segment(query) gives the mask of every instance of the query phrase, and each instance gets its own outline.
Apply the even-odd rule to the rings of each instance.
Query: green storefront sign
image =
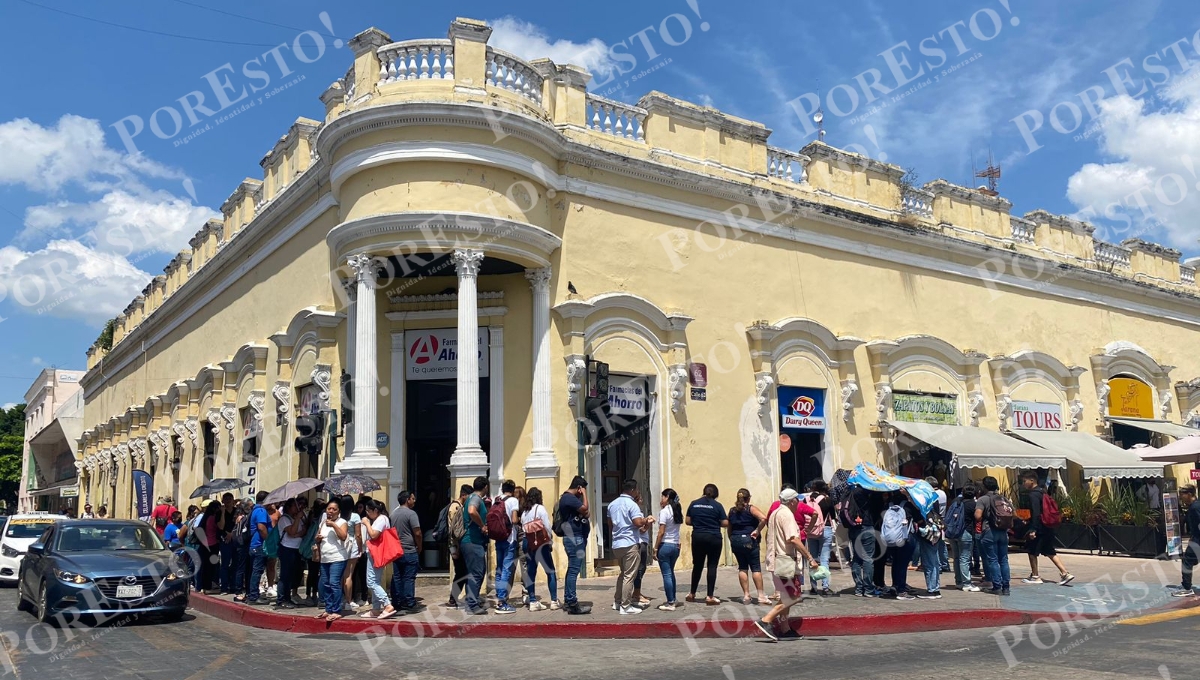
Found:
[[[957,425],[957,398],[953,396],[928,395],[897,392],[893,394],[893,418],[898,421],[948,425]]]

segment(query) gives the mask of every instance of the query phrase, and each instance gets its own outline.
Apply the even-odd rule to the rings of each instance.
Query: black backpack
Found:
[[[242,547],[249,547],[251,540],[251,532],[249,524],[250,515],[244,515],[237,523],[235,527],[235,541]]]
[[[565,533],[563,529],[564,519],[562,516],[559,503],[556,503],[554,507],[553,517],[552,521],[554,534],[560,537],[564,537]]]

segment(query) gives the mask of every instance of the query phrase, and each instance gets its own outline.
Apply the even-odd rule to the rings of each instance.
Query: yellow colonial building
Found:
[[[397,41],[373,28],[355,37],[353,67],[323,93],[324,119],[299,119],[262,159],[263,178],[243,180],[222,207],[223,220],[211,221],[119,317],[111,349],[90,349],[80,454],[86,498],[122,517],[133,513],[132,470],[151,472],[156,494],[183,497],[211,477],[241,477],[267,490],[299,476],[355,471],[379,478],[390,501],[400,489],[415,489],[429,524],[455,484],[480,474],[542,489],[549,503],[583,467],[596,508],[616,496],[622,478],[638,478],[652,507],[665,486],[690,499],[714,481],[728,503],[743,485],[764,505],[784,481],[800,484],[863,460],[956,483],[984,472],[1039,468],[1071,485],[1090,479],[1162,475],[1125,448],[1189,434],[1200,405],[1200,290],[1179,252],[1139,240],[1102,243],[1089,224],[1037,210],[1018,218],[1004,197],[940,181],[911,187],[900,168],[814,142],[797,153],[772,146],[765,126],[653,92],[631,106],[588,93],[588,72],[542,59],[529,62],[488,46],[489,27],[460,18],[444,39]],[[576,446],[589,388],[588,358],[609,365],[608,410],[597,445]],[[318,456],[296,451],[297,418],[322,413],[327,433]],[[590,549],[602,558],[606,539],[600,534]]]

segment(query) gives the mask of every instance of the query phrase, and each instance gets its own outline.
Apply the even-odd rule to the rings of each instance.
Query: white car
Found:
[[[0,536],[0,583],[9,583],[16,584],[21,563],[29,546],[33,543],[57,520],[68,519],[65,515],[45,513],[19,513],[9,517]]]

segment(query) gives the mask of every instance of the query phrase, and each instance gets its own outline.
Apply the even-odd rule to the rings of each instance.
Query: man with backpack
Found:
[[[881,523],[880,537],[892,562],[891,570],[892,588],[898,600],[915,600],[907,583],[907,568],[917,547],[914,522],[919,513],[900,491],[890,492],[888,508],[884,511]],[[875,586],[882,588],[883,583],[880,562],[877,560]]]
[[[1065,586],[1075,579],[1066,569],[1055,548],[1056,539],[1054,532],[1061,522],[1061,514],[1057,503],[1052,496],[1039,486],[1036,472],[1030,471],[1021,475],[1022,486],[1028,491],[1031,516],[1027,527],[1026,542],[1031,571],[1031,575],[1022,581],[1027,584],[1040,584],[1044,581],[1039,577],[1038,555],[1047,557],[1059,571],[1060,575],[1059,585]]]
[[[480,597],[480,590],[485,577],[487,557],[487,529],[486,522],[487,510],[483,499],[489,493],[489,482],[486,476],[477,476],[472,485],[473,491],[464,504],[466,513],[464,517],[465,533],[460,542],[460,548],[467,570],[466,604],[468,613],[474,615],[487,614]]]
[[[986,577],[991,584],[990,594],[1006,596],[1010,595],[1010,571],[1008,555],[1009,540],[1008,532],[1013,526],[1014,509],[1011,501],[999,493],[998,481],[992,476],[985,476],[982,481],[986,493],[977,500],[975,518],[983,523],[981,542]]]
[[[473,491],[470,485],[463,484],[457,499],[451,501],[446,510],[446,520],[448,545],[453,567],[453,579],[450,585],[450,595],[446,607],[451,608],[457,608],[466,583],[467,569],[460,545],[466,530],[464,504]]]
[[[969,483],[949,507],[944,518],[945,540],[953,549],[955,585],[965,592],[980,592],[979,588],[972,583],[970,566],[976,537],[975,531],[976,487]]]
[[[839,510],[839,520],[847,529],[852,552],[851,570],[855,585],[855,596],[877,598],[881,594],[874,580],[874,565],[876,557],[876,531],[874,525],[875,517],[871,510],[871,492],[855,484]]]
[[[495,542],[496,560],[495,583],[497,599],[496,614],[514,614],[517,610],[507,602],[516,556],[516,525],[519,521],[519,502],[514,495],[516,486],[513,480],[505,480],[502,484],[502,495],[495,500],[487,514],[487,526],[488,538]]]

